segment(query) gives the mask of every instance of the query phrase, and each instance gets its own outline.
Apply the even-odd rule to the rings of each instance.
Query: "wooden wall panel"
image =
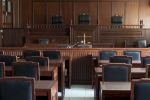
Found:
[[[99,24],[102,25],[110,25],[111,23],[111,2],[100,2],[99,5]],[[104,9],[105,9],[105,10],[104,11]]]
[[[91,18],[91,24],[97,25],[98,23],[98,10],[97,12],[98,8],[97,10],[98,5],[97,2],[90,2],[89,7],[89,11]]]
[[[48,23],[46,24],[51,24],[52,22],[52,16],[59,15],[61,14],[60,11],[61,13],[60,8],[60,3],[58,2],[47,2],[47,19]]]
[[[125,24],[128,25],[138,25],[139,23],[139,14],[138,7],[139,9],[139,4],[138,0],[135,1],[135,0],[132,1],[128,2],[127,3],[126,7],[126,11]]]
[[[47,15],[46,17],[46,3],[44,2],[34,2],[33,5],[33,24],[46,24],[47,20],[46,19]]]
[[[150,28],[150,0],[139,0],[139,21],[140,19],[143,20],[143,24],[144,24],[143,28]]]
[[[0,20],[0,27],[2,27],[2,0],[0,0],[0,15],[1,13]]]
[[[61,14],[64,18],[64,24],[72,24],[70,23],[74,24],[73,21],[73,3],[71,2],[62,2],[61,6],[62,4],[61,9]]]
[[[32,15],[32,0],[20,0],[20,26],[26,26],[27,23],[31,23],[31,25],[33,20]]]

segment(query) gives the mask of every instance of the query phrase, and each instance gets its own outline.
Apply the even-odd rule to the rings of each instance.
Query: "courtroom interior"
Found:
[[[150,0],[0,0],[0,100],[150,100],[150,24]]]

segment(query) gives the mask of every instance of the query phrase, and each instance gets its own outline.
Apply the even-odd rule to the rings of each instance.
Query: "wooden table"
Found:
[[[35,88],[36,96],[47,96],[48,98],[48,100],[58,100],[58,81],[44,81],[46,80],[42,81],[41,80],[39,81],[35,81]]]
[[[100,88],[99,92],[100,90],[99,98],[100,96],[99,100],[106,100],[108,99],[111,100],[109,99],[114,100],[120,100],[124,99],[122,100],[126,99],[130,100],[130,96],[131,86],[131,82],[100,82]]]
[[[132,67],[142,67],[141,62],[141,60],[132,60]],[[98,60],[98,65],[101,66],[103,64],[111,63],[108,61],[110,60]]]
[[[95,100],[99,100],[99,91],[100,85],[99,87],[99,82],[102,81],[102,68],[101,67],[97,67],[96,69],[95,67],[95,77],[94,81],[95,79],[94,84],[94,96]],[[131,68],[131,78],[134,79],[144,78],[146,73],[146,68]]]

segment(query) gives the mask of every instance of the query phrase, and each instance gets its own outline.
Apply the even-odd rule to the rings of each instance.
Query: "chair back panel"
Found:
[[[145,56],[147,57],[143,57],[142,60],[142,66],[145,67],[148,65],[146,64],[150,64],[150,56]]]
[[[27,61],[30,61],[39,63],[40,67],[48,67],[49,65],[49,58],[47,57],[35,56],[30,57],[26,58]]]
[[[5,65],[8,66],[12,66],[12,63],[17,61],[17,57],[16,56],[6,55],[0,55],[0,62],[5,62]]]
[[[139,40],[138,43],[138,47],[141,48],[146,48],[147,47],[147,43],[146,40]]]
[[[136,81],[132,81],[131,86],[131,100],[150,100],[150,80],[140,80]]]
[[[116,64],[110,63],[112,64],[107,64],[102,66],[102,71],[103,75],[101,76],[103,76],[102,80],[105,81],[130,81],[131,77],[130,73],[131,75],[131,65],[129,64],[120,64],[114,63]]]
[[[132,64],[132,57],[126,56],[112,56],[114,57],[110,57],[109,60],[110,63],[121,63]]]
[[[141,51],[124,51],[124,55],[129,56],[133,57],[132,58],[132,60],[141,60]]]
[[[34,80],[32,79],[20,79],[22,78],[18,79],[20,78],[15,79],[11,78],[3,78],[5,79],[0,79],[0,100],[34,100],[34,90],[35,92],[34,87]]]
[[[34,50],[27,50],[23,51],[24,60],[25,59],[28,57],[35,56],[40,56],[40,51]]]
[[[61,55],[59,51],[43,51],[43,55],[44,57],[48,57],[50,61],[51,60],[57,60],[61,59]]]
[[[30,77],[34,78],[38,80],[40,76],[39,73],[39,64],[35,62],[15,62],[17,63],[13,63],[13,75],[16,76],[23,76]]]
[[[103,60],[109,60],[109,57],[116,56],[117,54],[117,52],[115,51],[101,51],[99,55],[100,58],[98,59]]]

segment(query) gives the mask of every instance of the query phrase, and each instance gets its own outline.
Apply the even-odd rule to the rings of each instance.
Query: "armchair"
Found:
[[[110,64],[106,64],[102,65],[102,81],[130,81],[131,79],[131,64],[125,64],[121,63],[123,64],[117,63],[108,63]]]
[[[4,78],[0,79],[0,100],[35,100],[35,92],[34,81],[33,79],[25,78],[18,78],[13,77],[9,78]]]
[[[35,78],[37,80],[41,79],[40,78],[39,65],[39,64],[35,62],[25,61],[27,62],[17,62],[13,63],[13,65],[12,72],[14,76],[23,76]]]
[[[132,80],[131,83],[131,100],[150,100],[150,79],[142,79],[138,80]]]
[[[26,59],[27,57],[34,56],[40,56],[41,55],[40,51],[34,50],[24,50],[23,53],[23,58]]]

